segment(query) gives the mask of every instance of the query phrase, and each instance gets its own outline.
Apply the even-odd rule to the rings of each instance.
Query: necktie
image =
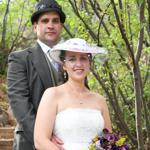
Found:
[[[49,57],[50,61],[54,67],[57,71],[60,71],[61,67],[61,65],[51,58],[50,54],[50,50],[47,52]]]
[[[57,73],[57,78],[55,75],[56,81],[56,85],[60,85],[60,84],[64,83],[63,72],[63,70],[61,64],[58,63],[50,57],[50,51],[49,49],[48,55],[50,62],[53,66]]]

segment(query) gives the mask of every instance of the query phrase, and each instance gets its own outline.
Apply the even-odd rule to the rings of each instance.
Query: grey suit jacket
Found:
[[[11,107],[19,125],[18,125],[16,130],[19,131],[24,131],[24,134],[27,140],[33,144],[34,144],[33,139],[33,134],[35,118],[38,106],[43,93],[47,88],[53,86],[53,85],[49,68],[43,52],[38,44],[37,43],[34,47],[26,49],[22,51],[17,51],[10,54],[8,61],[8,71],[7,75],[8,83],[8,96]]]

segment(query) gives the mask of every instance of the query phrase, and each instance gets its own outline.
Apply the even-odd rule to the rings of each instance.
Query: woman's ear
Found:
[[[63,70],[66,71],[66,68],[64,63],[63,68]]]

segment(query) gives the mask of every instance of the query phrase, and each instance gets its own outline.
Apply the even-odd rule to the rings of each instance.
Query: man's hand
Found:
[[[63,147],[63,143],[64,145],[63,141],[54,135],[53,134],[51,140],[59,149],[60,150],[65,150]]]

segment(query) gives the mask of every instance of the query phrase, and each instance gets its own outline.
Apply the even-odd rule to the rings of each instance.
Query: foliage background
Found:
[[[62,40],[65,40],[71,37],[81,37],[94,44],[104,47],[108,50],[108,57],[100,56],[94,59],[92,73],[88,76],[90,88],[98,92],[106,97],[109,107],[111,119],[113,124],[113,128],[116,133],[126,135],[131,147],[131,149],[146,150],[150,149],[150,105],[150,64],[150,0],[93,0],[57,0],[62,6],[67,16],[67,20],[64,26],[64,30],[62,34]],[[32,26],[30,22],[30,17],[33,11],[36,0],[0,0],[0,69],[0,73],[3,78],[6,78],[7,68],[7,58],[10,52],[23,49],[34,44],[36,37],[32,30]]]

